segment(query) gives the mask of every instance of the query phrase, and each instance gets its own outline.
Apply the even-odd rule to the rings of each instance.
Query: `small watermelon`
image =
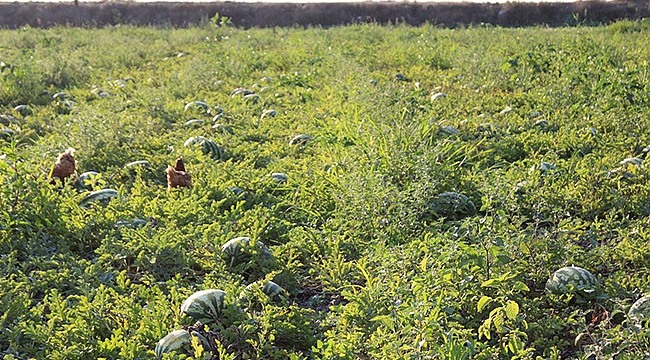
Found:
[[[553,294],[558,294],[576,293],[582,295],[587,295],[595,292],[598,286],[598,281],[595,276],[588,271],[580,267],[572,266],[559,268],[548,280],[546,284],[546,290]]]
[[[223,155],[223,149],[213,141],[211,140],[206,140],[201,143],[203,153],[210,156],[213,160],[220,160]]]
[[[194,108],[199,109],[204,111],[208,111],[209,109],[209,105],[206,103],[202,101],[192,101],[188,103],[187,103],[184,108],[184,111],[188,111],[190,109]]]
[[[157,359],[161,359],[164,353],[170,352],[176,350],[178,350],[184,347],[189,345],[191,341],[191,336],[189,332],[185,330],[175,330],[167,335],[158,342],[155,348],[155,352]]]
[[[535,126],[539,128],[546,128],[549,124],[549,122],[545,119],[540,119],[535,122],[534,125]]]
[[[26,116],[31,114],[31,109],[26,105],[22,104],[14,107],[14,111],[18,112],[19,113],[23,116]]]
[[[439,99],[443,99],[447,97],[446,93],[442,92],[438,92],[431,95],[431,100],[434,101]]]
[[[224,153],[223,149],[217,144],[213,141],[206,138],[202,136],[195,137],[191,137],[186,140],[184,144],[186,147],[194,145],[200,145],[203,153],[210,156],[213,160],[217,160],[221,159]]]
[[[640,165],[643,161],[643,159],[636,157],[630,157],[632,158],[627,158],[621,161],[620,164],[621,165],[636,165],[636,166]]]
[[[78,179],[78,188],[82,189],[83,190],[88,190],[94,188],[98,179],[100,178],[100,174],[94,171],[89,171],[81,174]]]
[[[131,162],[130,162],[125,165],[125,167],[130,168],[139,167],[137,166],[146,167],[150,167],[150,163],[148,161],[144,160],[139,160]]]
[[[244,99],[247,101],[253,102],[257,102],[260,100],[260,96],[257,94],[254,93],[250,94],[244,95]]]
[[[259,308],[262,303],[267,301],[263,300],[264,294],[270,300],[274,302],[281,302],[283,298],[282,295],[285,291],[273,281],[268,281],[262,287],[260,282],[255,282],[250,284],[240,293],[239,298],[241,304],[248,308]]]
[[[642,297],[635,302],[630,308],[628,312],[628,317],[632,320],[636,322],[643,322],[650,319],[650,294]]]
[[[475,215],[477,211],[475,204],[465,195],[455,192],[445,192],[440,194],[428,204],[428,212],[437,218],[445,218],[453,220],[457,220],[466,217]]]
[[[238,95],[242,95],[244,96],[249,95],[254,93],[254,92],[248,89],[242,88],[235,88],[231,93],[231,97],[233,97]]]
[[[289,143],[291,145],[296,145],[300,146],[305,145],[308,141],[312,139],[312,137],[308,135],[304,134],[300,134],[292,138]]]
[[[283,293],[284,289],[274,282],[272,281],[267,281],[262,288],[262,292],[268,296],[268,297],[274,301],[278,301],[282,298],[279,296]]]
[[[181,306],[181,312],[184,313],[198,321],[205,323],[213,321],[219,318],[224,307],[224,299],[226,295],[225,291],[214,289],[209,289],[196,292],[186,299]]]
[[[147,225],[148,221],[143,219],[142,219],[137,218],[130,221],[128,220],[119,220],[115,222],[114,227],[118,229],[124,228],[128,228],[135,229],[141,228]]]
[[[222,124],[221,123],[217,123],[212,126],[212,129],[222,134],[234,134],[233,130],[231,126]]]
[[[239,187],[233,186],[234,187],[229,187],[228,190],[232,192],[235,196],[239,196],[245,193],[245,190]]]
[[[276,116],[277,113],[276,110],[272,109],[266,109],[268,110],[264,110],[261,116],[262,119],[267,117],[271,118]]]
[[[205,142],[206,138],[202,136],[198,136],[196,137],[191,137],[187,139],[184,143],[185,148],[186,147],[191,146],[197,144],[201,144],[204,140]]]
[[[269,259],[273,256],[266,245],[259,241],[256,241],[253,246],[251,239],[248,237],[237,237],[226,242],[222,247],[222,253],[231,266],[243,263],[249,260],[253,253],[258,252],[260,253],[263,259]]]
[[[192,119],[185,122],[184,126],[188,127],[195,126],[200,126],[204,124],[204,120],[198,119]]]
[[[279,184],[286,183],[288,180],[288,176],[286,175],[287,174],[274,172],[270,176],[272,180]]]
[[[409,81],[409,80],[404,74],[398,73],[394,75],[395,79],[399,81]]]
[[[12,129],[5,128],[1,128],[3,129],[0,129],[0,138],[10,139],[15,133]]]
[[[460,130],[459,130],[453,126],[443,126],[440,128],[440,132],[445,135],[456,135],[460,133]]]
[[[118,192],[113,189],[101,189],[103,190],[94,191],[82,199],[79,204],[82,207],[88,206],[90,203],[98,201],[109,200],[118,196]]]

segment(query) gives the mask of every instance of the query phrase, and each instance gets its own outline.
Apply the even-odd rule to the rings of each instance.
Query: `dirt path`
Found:
[[[205,21],[217,13],[231,18],[234,25],[241,27],[261,27],[318,25],[325,27],[363,21],[376,21],[381,23],[404,22],[413,25],[419,25],[427,22],[447,26],[486,23],[504,26],[522,26],[542,24],[553,26],[573,24],[577,21],[594,22],[608,22],[624,18],[633,19],[650,17],[650,2],[646,0],[623,0],[609,2],[585,1],[570,3],[411,3],[318,3],[304,4],[215,2],[211,3],[180,3],[158,2],[148,3],[126,2],[81,3],[77,6],[71,3],[0,3],[0,27],[13,29],[28,25],[34,27],[49,27],[64,24],[74,26],[100,26],[124,24],[185,27]]]

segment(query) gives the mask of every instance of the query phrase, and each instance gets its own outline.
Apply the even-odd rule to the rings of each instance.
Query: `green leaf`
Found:
[[[505,308],[505,313],[508,319],[515,320],[519,312],[519,306],[516,302],[512,301],[508,301],[508,302]]]
[[[426,272],[427,270],[428,261],[428,257],[425,256],[421,262],[420,265],[420,269],[422,272]]]
[[[529,292],[530,290],[528,286],[524,283],[520,281],[516,281],[518,282],[515,282],[512,289],[516,291]]]
[[[506,332],[505,331],[505,320],[502,311],[498,311],[493,317],[493,323],[496,330],[500,333]]]
[[[482,296],[479,300],[477,304],[477,311],[480,312],[489,304],[491,303],[493,299],[490,297],[486,296]]]
[[[491,338],[491,335],[490,330],[492,323],[492,318],[490,317],[483,322],[481,326],[480,325],[478,330],[479,336],[479,340],[482,336],[488,340],[492,339]]]
[[[489,287],[496,286],[498,281],[499,280],[494,279],[490,279],[485,281],[481,284],[481,287]]]
[[[388,327],[392,327],[393,323],[393,321],[391,317],[387,315],[379,315],[374,317],[370,320],[373,322],[379,322],[385,326]]]

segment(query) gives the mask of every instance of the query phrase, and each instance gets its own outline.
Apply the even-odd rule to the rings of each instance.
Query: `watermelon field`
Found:
[[[503,28],[486,25],[453,29],[425,26],[362,24],[328,28],[235,28],[225,16],[188,29],[131,27],[0,30],[0,352],[5,359],[650,359],[650,174],[650,21],[624,21],[598,26]]]

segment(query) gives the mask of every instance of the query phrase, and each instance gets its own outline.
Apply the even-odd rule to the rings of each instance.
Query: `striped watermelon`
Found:
[[[586,295],[596,292],[598,285],[598,281],[595,276],[588,271],[580,267],[572,266],[559,268],[548,280],[546,284],[546,290],[553,294],[559,294],[576,293],[582,295]]]
[[[204,124],[204,120],[198,119],[192,119],[185,122],[184,126],[188,127],[195,126],[199,126]]]
[[[191,342],[191,336],[189,332],[185,330],[175,330],[167,335],[158,342],[155,348],[156,359],[161,359],[164,353],[170,352],[176,350],[189,346]]]
[[[233,97],[238,95],[242,95],[244,96],[249,95],[254,93],[254,92],[248,89],[242,88],[235,88],[231,93],[231,97]]]
[[[89,204],[93,202],[100,201],[109,200],[118,196],[118,192],[113,189],[101,189],[103,190],[94,191],[82,199],[79,204],[81,207],[85,207],[89,205]]]
[[[31,109],[26,105],[22,104],[14,107],[14,110],[19,113],[23,116],[26,116],[31,114]]]
[[[239,298],[243,306],[250,308],[259,308],[262,302],[260,291],[268,297],[272,302],[281,302],[284,291],[279,285],[272,281],[268,281],[262,287],[260,282],[255,282],[247,286],[240,294]]]
[[[93,188],[99,175],[100,174],[94,171],[89,171],[81,174],[78,179],[78,188],[85,190],[88,190]]]
[[[226,295],[225,291],[214,289],[198,291],[186,299],[181,306],[181,312],[184,313],[198,321],[205,323],[218,319],[224,306],[224,299]]]
[[[283,293],[284,289],[274,282],[272,281],[267,281],[262,288],[262,292],[268,296],[268,297],[274,301],[280,301],[281,297],[279,296]]]
[[[277,113],[276,110],[272,109],[266,109],[268,110],[264,110],[260,118],[262,119],[267,117],[271,118],[276,116]]]
[[[271,179],[273,179],[275,182],[280,184],[285,183],[288,181],[288,177],[286,174],[282,173],[275,172],[270,175]]]
[[[230,187],[227,189],[237,196],[239,196],[245,193],[245,190],[239,187],[233,186],[234,187]]]
[[[202,136],[195,137],[191,137],[186,140],[184,144],[186,147],[194,145],[200,145],[203,153],[210,156],[213,160],[217,160],[221,159],[224,153],[223,149],[217,144],[213,141],[206,138]]]
[[[202,110],[207,112],[209,109],[209,105],[206,103],[202,101],[192,101],[188,103],[187,103],[184,108],[184,111],[188,111],[189,109],[194,108]]]
[[[628,312],[628,317],[632,320],[636,322],[643,322],[650,319],[650,294],[642,297],[635,302],[630,308]]]
[[[296,145],[300,146],[305,145],[308,141],[312,139],[312,136],[304,134],[300,134],[292,138],[289,143],[291,145]]]
[[[11,129],[7,128],[3,128],[1,129],[0,130],[0,138],[4,138],[8,139],[14,135],[16,133]]]
[[[146,167],[150,167],[150,163],[148,161],[144,160],[139,160],[131,162],[130,162],[125,165],[125,167],[129,168],[133,168],[139,166]]]
[[[263,259],[269,259],[273,256],[266,245],[259,241],[254,242],[255,249],[253,246],[249,237],[238,237],[230,240],[222,246],[222,253],[231,266],[237,265],[248,261],[255,252],[259,252]]]
[[[223,149],[213,141],[211,140],[206,140],[201,144],[202,146],[202,150],[204,154],[208,155],[214,160],[220,160],[223,155]]]
[[[186,147],[191,146],[197,144],[201,144],[204,140],[205,142],[206,138],[202,136],[198,136],[196,137],[191,137],[187,139],[184,143],[185,148]]]
[[[260,99],[259,95],[254,93],[250,94],[244,95],[244,99],[247,101],[253,102],[254,103],[259,101]]]

